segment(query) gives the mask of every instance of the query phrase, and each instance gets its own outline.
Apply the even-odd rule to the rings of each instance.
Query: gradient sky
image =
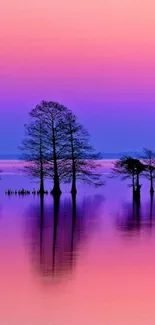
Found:
[[[28,111],[36,104],[43,99],[59,101],[75,111],[92,135],[92,141],[96,148],[104,152],[113,152],[133,150],[140,150],[144,146],[155,147],[155,21],[154,17],[155,11],[155,0],[110,0],[106,1],[100,0],[59,0],[55,1],[47,0],[1,0],[0,17],[1,24],[0,33],[0,108],[1,112],[0,123],[0,153],[15,153],[23,135],[23,125],[27,120]]]

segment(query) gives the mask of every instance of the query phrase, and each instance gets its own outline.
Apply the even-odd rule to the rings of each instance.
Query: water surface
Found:
[[[0,324],[7,325],[25,325],[29,324],[46,325],[52,324],[57,325],[104,325],[154,325],[155,313],[154,305],[155,297],[155,217],[154,202],[150,202],[148,184],[144,182],[142,190],[142,201],[139,209],[134,209],[131,200],[131,190],[128,185],[117,180],[108,180],[104,188],[95,189],[79,184],[79,193],[75,199],[70,196],[68,184],[63,186],[63,193],[60,200],[54,200],[52,196],[47,196],[42,200],[36,196],[19,197],[15,196],[6,196],[4,192],[6,188],[31,188],[39,186],[24,176],[20,169],[19,163],[3,161],[0,166],[4,170],[0,184],[0,255],[1,259],[0,276]],[[111,162],[104,163],[103,172],[107,179]],[[50,180],[46,186],[51,187]]]

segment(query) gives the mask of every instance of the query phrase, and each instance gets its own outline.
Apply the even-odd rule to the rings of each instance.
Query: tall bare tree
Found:
[[[64,129],[64,136],[65,134],[63,147],[64,169],[64,179],[72,183],[71,188],[71,193],[76,195],[77,189],[77,180],[79,180],[97,186],[103,185],[103,181],[101,179],[101,175],[99,171],[100,165],[96,160],[100,158],[100,154],[96,153],[94,149],[90,143],[90,138],[89,134],[85,128],[78,122],[76,117],[70,110],[66,114],[65,119],[61,125],[61,129]]]
[[[63,177],[62,155],[64,143],[64,132],[61,127],[65,119],[67,108],[60,104],[52,101],[43,101],[33,109],[30,114],[33,119],[37,120],[42,122],[45,128],[46,134],[46,144],[48,147],[48,175],[52,177],[54,182],[52,193],[55,195],[61,195],[60,182]]]
[[[142,158],[143,158],[143,162],[145,167],[144,176],[149,180],[150,184],[150,194],[153,195],[154,193],[154,189],[155,173],[155,154],[152,150],[145,148],[144,149],[144,154]]]
[[[36,121],[30,121],[30,123],[25,125],[25,137],[20,147],[19,148],[21,152],[21,159],[25,161],[25,169],[28,174],[33,177],[39,179],[40,187],[40,194],[44,194],[44,182],[46,174],[47,153],[47,149],[45,143],[45,131],[42,122],[38,120]]]
[[[77,191],[77,180],[83,181],[96,186],[101,186],[103,183],[99,170],[100,164],[96,161],[101,157],[93,148],[90,143],[89,134],[85,128],[78,122],[76,116],[64,106],[58,103],[51,101],[43,101],[30,112],[31,124],[26,126],[28,137],[23,142],[22,147],[26,161],[33,161],[34,163],[27,167],[30,173],[36,176],[40,175],[40,190],[44,192],[43,181],[43,176],[50,177],[53,179],[53,188],[52,193],[59,196],[61,194],[60,183],[61,181],[72,182],[71,191],[74,195]],[[38,170],[36,163],[40,163]]]

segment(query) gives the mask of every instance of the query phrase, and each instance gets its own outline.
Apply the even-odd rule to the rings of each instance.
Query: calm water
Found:
[[[15,162],[1,162],[0,167],[4,170],[0,184],[0,278],[0,324],[7,325],[91,325],[154,325],[155,315],[154,305],[155,299],[155,216],[154,203],[150,204],[147,183],[143,184],[141,208],[133,213],[131,198],[131,190],[128,185],[117,180],[107,180],[106,186],[101,189],[93,189],[79,185],[79,193],[74,201],[68,192],[68,185],[63,186],[64,192],[59,201],[54,201],[52,197],[46,196],[43,202],[37,197],[9,197],[4,194],[5,188],[32,188],[38,186],[22,175],[19,164]],[[107,178],[111,161],[104,164],[103,172]],[[48,182],[47,187],[51,186]]]

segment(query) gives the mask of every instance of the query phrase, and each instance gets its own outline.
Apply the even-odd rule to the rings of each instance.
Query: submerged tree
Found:
[[[104,184],[101,180],[101,176],[99,172],[100,165],[96,160],[100,158],[100,154],[96,153],[92,146],[90,145],[89,134],[85,128],[78,122],[76,116],[70,111],[68,111],[65,117],[65,121],[62,120],[61,129],[64,129],[64,135],[65,133],[63,148],[64,172],[64,179],[67,181],[72,183],[71,188],[71,193],[76,195],[77,189],[77,180],[83,181],[89,184],[92,184],[96,186],[100,186]]]
[[[135,172],[136,184],[135,195],[135,199],[138,201],[140,201],[140,192],[142,184],[141,186],[140,182],[140,175],[142,175],[143,171],[144,173],[145,168],[144,164],[138,159],[134,159]]]
[[[155,154],[152,150],[145,148],[144,147],[144,151],[143,162],[145,167],[144,176],[149,180],[150,184],[150,194],[153,195],[154,193],[154,189],[155,173]]]
[[[64,130],[61,126],[63,125],[65,119],[67,108],[60,104],[52,101],[42,101],[40,105],[38,105],[33,109],[31,113],[31,117],[35,120],[41,121],[44,126],[46,134],[46,144],[48,148],[48,168],[47,170],[48,176],[52,177],[54,183],[52,193],[55,195],[60,195],[61,193],[60,185],[60,181],[63,175],[63,168],[62,163],[63,165],[62,155],[64,143]]]
[[[131,179],[131,184],[133,191],[133,199],[140,200],[140,191],[141,187],[140,180],[140,176],[145,169],[145,167],[144,165],[139,159],[133,158],[129,156],[125,156],[115,162],[114,168],[112,170],[112,176],[119,176],[123,179],[121,180]]]
[[[44,194],[44,182],[46,174],[47,151],[47,149],[45,143],[45,132],[43,124],[41,121],[30,121],[30,123],[25,125],[25,138],[22,142],[21,146],[19,148],[21,152],[21,159],[28,163],[24,167],[27,173],[31,176],[37,179],[39,179],[40,187],[40,194]]]

